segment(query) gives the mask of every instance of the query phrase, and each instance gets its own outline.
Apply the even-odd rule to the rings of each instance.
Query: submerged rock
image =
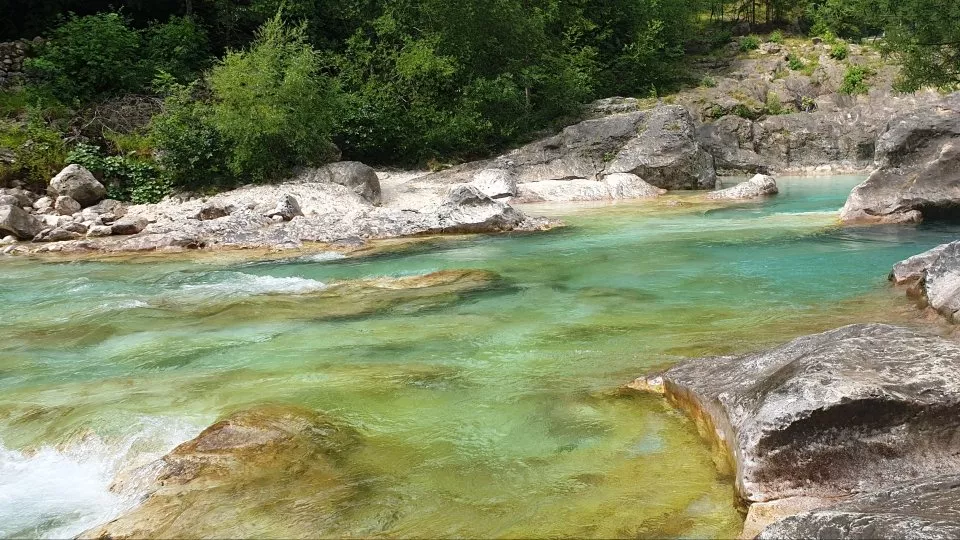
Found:
[[[960,217],[960,93],[955,93],[932,106],[921,108],[893,118],[877,143],[876,158],[878,169],[863,183],[854,188],[841,212],[841,220],[848,223],[915,223],[924,219],[951,218]]]
[[[733,466],[738,494],[748,504],[782,501],[789,510],[791,500],[823,499],[822,506],[857,493],[887,490],[914,479],[960,473],[955,436],[960,429],[960,344],[890,325],[862,324],[804,337],[769,351],[741,356],[698,359],[686,362],[656,377],[640,379],[632,386],[639,388],[661,387],[667,399],[693,416],[704,434],[720,446]]]
[[[119,518],[81,534],[80,538],[250,537],[255,536],[297,537],[317,535],[317,525],[332,517],[337,507],[355,493],[351,483],[336,462],[357,447],[361,440],[355,431],[312,410],[288,405],[267,405],[237,412],[210,426],[195,438],[179,446],[157,462],[115,483],[113,489],[122,492],[144,476],[152,477],[146,498],[141,505]],[[259,511],[267,506],[271,508],[270,512]]]
[[[83,207],[91,206],[106,198],[106,188],[86,169],[74,163],[65,168],[50,181],[49,187],[52,192],[58,196],[66,196],[75,200]]]
[[[776,195],[779,191],[774,177],[758,174],[749,180],[727,189],[719,190],[708,194],[706,199],[721,200],[741,200],[758,198],[771,195]]]

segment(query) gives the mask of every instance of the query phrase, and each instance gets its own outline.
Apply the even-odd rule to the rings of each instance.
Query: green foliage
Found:
[[[779,95],[775,92],[771,91],[767,93],[766,99],[765,112],[770,115],[779,115],[787,112],[782,104]]]
[[[868,79],[873,74],[872,70],[864,66],[849,66],[845,74],[839,89],[839,93],[850,95],[858,95],[867,94],[869,90],[869,84]]]
[[[304,27],[287,27],[279,14],[266,23],[249,50],[229,53],[209,74],[209,84],[213,94],[213,108],[209,120],[229,147],[228,168],[237,178],[259,181],[274,179],[296,165],[317,165],[329,160],[332,155],[331,136],[339,103],[339,92],[334,82],[321,73],[318,54],[307,42]]]
[[[195,86],[177,88],[166,100],[164,112],[153,119],[151,126],[151,137],[158,151],[158,162],[162,167],[164,176],[171,185],[180,188],[226,186],[232,182],[227,167],[227,148],[224,139],[212,124],[212,106],[197,98]]]
[[[143,33],[145,60],[151,76],[159,71],[168,74],[175,80],[181,82],[190,82],[209,64],[210,53],[207,35],[201,26],[191,18],[183,17],[171,17],[167,23],[150,25]]]
[[[78,164],[89,170],[105,184],[110,198],[134,202],[138,204],[158,202],[170,192],[171,186],[168,180],[162,177],[157,169],[152,163],[139,159],[134,155],[123,156],[111,155],[105,156],[99,147],[87,144],[78,144],[67,156],[65,162]]]
[[[38,115],[32,114],[27,124],[23,126],[0,124],[0,147],[12,149],[14,154],[14,164],[0,164],[0,184],[17,181],[33,189],[40,191],[44,190],[49,180],[61,169],[65,154],[65,147],[61,134],[47,126]]]
[[[713,88],[717,86],[717,83],[716,79],[710,76],[706,76],[701,79],[700,86],[708,88]]]
[[[837,41],[833,46],[830,53],[830,57],[836,60],[844,60],[848,57],[849,53],[849,48],[846,42],[842,41]]]
[[[752,35],[741,38],[739,46],[741,52],[747,52],[752,51],[758,49],[761,43],[759,37]]]
[[[26,70],[36,80],[43,81],[56,95],[68,100],[76,99],[82,101],[120,92],[137,90],[144,82],[145,76],[140,63],[141,40],[138,32],[130,28],[120,14],[109,13],[84,17],[72,16],[54,31],[49,42],[38,57],[27,61]]]
[[[806,65],[803,59],[799,56],[795,54],[790,54],[787,58],[787,63],[790,70],[799,71],[804,69]]]
[[[768,38],[769,43],[770,42],[779,44],[783,44],[785,39],[783,34],[781,30],[777,30],[772,32]]]

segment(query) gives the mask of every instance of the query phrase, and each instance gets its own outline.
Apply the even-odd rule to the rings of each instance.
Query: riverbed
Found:
[[[272,486],[250,494],[259,509],[213,525],[225,536],[255,529],[260,535],[436,537],[732,537],[742,526],[730,478],[720,472],[692,422],[657,399],[619,390],[626,382],[689,357],[741,353],[856,321],[930,326],[885,277],[892,263],[958,237],[960,225],[840,228],[836,214],[859,177],[780,178],[781,195],[766,200],[721,206],[702,202],[697,195],[672,195],[665,201],[531,207],[530,211],[561,218],[569,225],[546,233],[459,237],[428,241],[358,258],[323,252],[277,260],[123,258],[102,261],[0,260],[0,537],[72,536],[134,507],[143,494],[134,487],[110,491],[113,479],[155,459],[229,412],[268,403],[294,404],[316,409],[357,431],[363,444],[336,461],[351,495],[322,514],[271,515]],[[318,302],[316,295],[337,282],[418,275],[453,269],[487,270],[498,277],[483,289],[378,302],[354,296]],[[212,510],[230,505],[231,501],[209,500]]]

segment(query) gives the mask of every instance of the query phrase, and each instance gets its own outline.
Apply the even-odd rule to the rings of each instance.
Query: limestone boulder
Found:
[[[877,169],[866,181],[854,188],[841,212],[841,220],[848,223],[914,223],[927,219],[954,219],[960,217],[960,93],[954,93],[932,106],[921,107],[892,119],[877,143],[876,154]]]
[[[516,178],[510,171],[502,169],[484,169],[475,174],[471,183],[482,193],[494,199],[509,198],[517,195],[518,189]]]
[[[0,208],[0,232],[3,236],[10,235],[22,240],[31,240],[42,231],[43,226],[39,220],[18,206],[8,205],[2,205]]]
[[[733,187],[712,192],[707,195],[707,199],[716,200],[741,200],[754,199],[777,194],[779,191],[777,184],[774,178],[770,176],[758,174],[749,180],[738,184]]]
[[[57,196],[66,196],[75,200],[83,207],[91,206],[106,198],[106,189],[88,170],[79,165],[71,164],[65,168],[50,181],[49,188],[52,193]]]
[[[729,460],[740,498],[748,505],[782,504],[789,515],[792,501],[802,501],[806,508],[827,506],[860,493],[884,493],[920,478],[960,474],[960,457],[957,453],[957,435],[960,429],[960,346],[956,342],[894,326],[879,324],[859,324],[801,338],[771,350],[739,356],[702,358],[685,362],[657,376],[638,379],[633,387],[662,390],[668,400],[695,418],[701,430]],[[825,529],[824,537],[845,537]]]
[[[350,189],[364,200],[375,206],[381,205],[382,201],[381,185],[376,171],[363,163],[351,161],[343,161],[329,164],[319,168],[305,171],[298,176],[298,181],[309,182],[320,182],[338,184]]]
[[[82,208],[79,202],[68,196],[60,196],[55,200],[54,209],[58,215],[67,216],[71,216],[76,213],[81,211]]]

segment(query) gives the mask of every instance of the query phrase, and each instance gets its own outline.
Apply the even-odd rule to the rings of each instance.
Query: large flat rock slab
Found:
[[[857,494],[888,490],[919,478],[960,474],[960,345],[938,337],[884,324],[859,324],[800,338],[772,350],[740,356],[693,359],[654,377],[638,379],[632,387],[662,389],[667,399],[697,420],[703,434],[725,449],[734,470],[737,492],[747,505],[797,499],[823,499],[823,505]]]

